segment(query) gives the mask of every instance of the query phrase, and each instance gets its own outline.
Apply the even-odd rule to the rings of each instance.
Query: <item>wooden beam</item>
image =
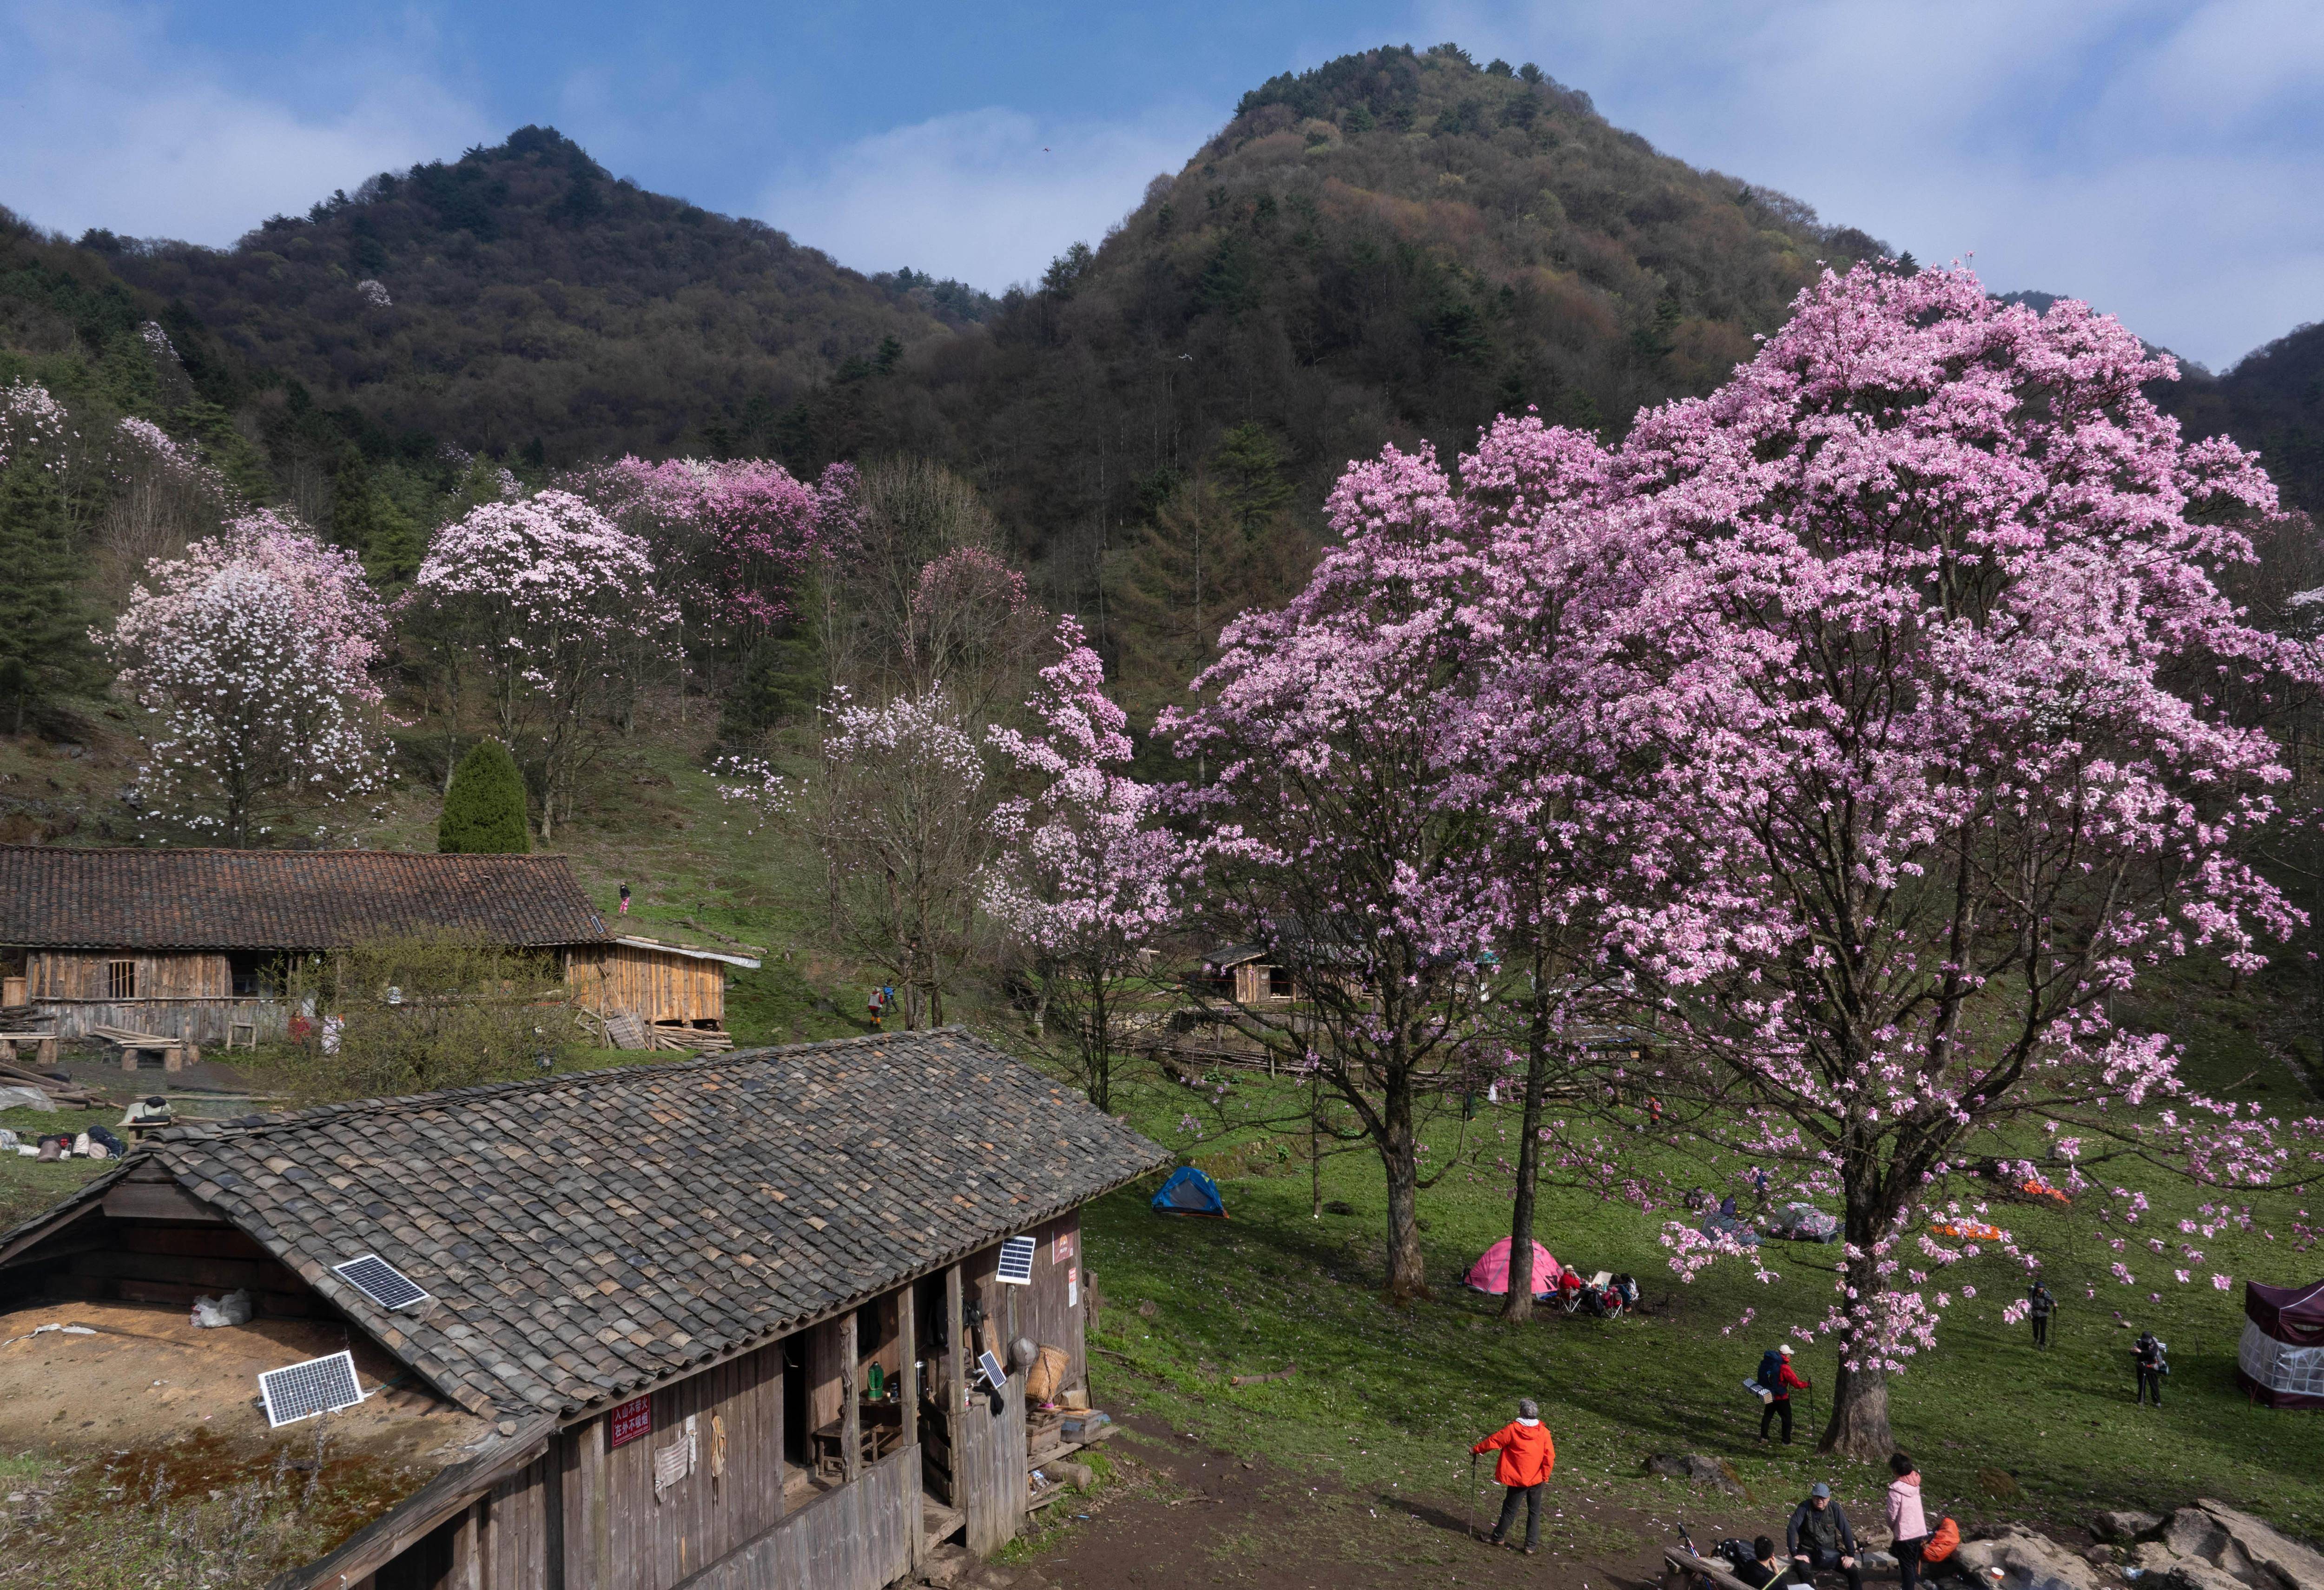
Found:
[[[946,1422],[947,1431],[955,1431],[962,1413],[968,1402],[965,1367],[963,1278],[960,1264],[956,1262],[946,1268],[945,1280],[946,1309],[949,1398]],[[952,1441],[956,1454],[960,1445],[955,1436]],[[955,1470],[955,1492],[959,1487]]]
[[[908,1447],[918,1440],[919,1373],[917,1354],[917,1328],[914,1283],[907,1283],[898,1293],[900,1391],[901,1444]]]
[[[840,1326],[841,1391],[841,1440],[843,1455],[843,1482],[851,1484],[858,1478],[862,1469],[860,1392],[858,1387],[860,1373],[857,1314],[852,1310],[842,1317]]]
[[[105,1215],[117,1218],[173,1220],[226,1224],[225,1217],[212,1206],[190,1196],[173,1183],[159,1183],[123,1181],[105,1194],[102,1204]]]

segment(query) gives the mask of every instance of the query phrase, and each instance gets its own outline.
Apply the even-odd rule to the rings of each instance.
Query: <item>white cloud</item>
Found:
[[[1420,32],[1459,39],[1476,55],[1534,60],[1558,79],[1589,91],[1608,117],[1683,159],[1788,191],[1930,262],[1967,255],[1996,289],[2037,288],[2086,298],[2146,337],[2218,367],[2299,323],[2324,317],[2324,210],[2300,197],[2324,190],[2324,127],[2303,109],[2324,98],[2324,17],[2306,0],[2211,0],[2164,13],[2141,0],[1966,0],[1945,6],[1826,0],[1738,5],[1700,0],[1648,0],[1625,6],[1423,0]]]
[[[1159,171],[1175,172],[1226,116],[1220,110],[1177,106],[1115,124],[1042,122],[1016,109],[991,107],[938,117],[861,140],[770,182],[756,212],[770,224],[861,270],[891,270],[904,265],[994,291],[1038,278],[1048,262],[1075,240],[1096,244],[1107,228],[1137,205],[1146,183]]]
[[[425,73],[385,49],[346,50],[327,60],[275,63],[294,75],[297,89],[329,105],[327,110],[302,109],[273,84],[244,85],[225,66],[169,38],[158,13],[48,1],[0,7],[0,59],[10,62],[0,89],[0,201],[38,224],[75,234],[87,227],[225,245],[273,212],[302,213],[316,199],[379,171],[438,157],[490,134],[484,118]]]

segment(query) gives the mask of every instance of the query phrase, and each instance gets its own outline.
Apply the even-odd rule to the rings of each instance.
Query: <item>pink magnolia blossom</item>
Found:
[[[1132,756],[1123,710],[1103,694],[1102,668],[1076,620],[1067,617],[1056,628],[1062,660],[1043,670],[1028,711],[1041,726],[1032,734],[996,725],[987,728],[988,743],[1022,773],[1041,781],[1038,793],[1003,800],[991,818],[1000,850],[985,871],[982,907],[1027,956],[1046,995],[1043,1021],[1059,1020],[1087,1093],[1101,1110],[1110,1107],[1110,1083],[1126,985],[1141,973],[1157,938],[1175,919],[1175,884],[1183,864],[1176,837],[1158,824],[1153,790],[1119,771]]]

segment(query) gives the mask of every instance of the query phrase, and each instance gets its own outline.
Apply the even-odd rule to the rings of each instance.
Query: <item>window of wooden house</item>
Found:
[[[279,994],[281,979],[277,960],[261,952],[234,952],[227,956],[231,994],[237,998],[266,997]]]
[[[1286,999],[1293,997],[1293,977],[1290,968],[1280,966],[1269,966],[1268,970],[1269,997]]]
[[[133,1000],[138,997],[138,964],[134,959],[108,961],[106,967],[107,998],[114,1000]]]

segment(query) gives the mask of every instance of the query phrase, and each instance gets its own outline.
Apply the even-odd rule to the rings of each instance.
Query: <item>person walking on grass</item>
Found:
[[[867,1000],[867,1011],[871,1027],[875,1031],[883,1030],[883,1020],[890,996],[887,989],[883,986],[874,988],[870,994]]]
[[[2049,1345],[2051,1320],[2056,1309],[2055,1299],[2044,1283],[2037,1280],[2030,1286],[2028,1299],[2028,1312],[2032,1324],[2034,1345],[2039,1348],[2046,1348]]]
[[[2163,1381],[2168,1372],[2165,1345],[2148,1330],[2141,1334],[2135,1345],[2135,1358],[2138,1386],[2137,1402],[2143,1406],[2151,1391],[2154,1405],[2160,1409]]]
[[[1540,1418],[1537,1404],[1529,1398],[1519,1401],[1517,1419],[1472,1446],[1472,1454],[1499,1452],[1494,1480],[1507,1488],[1498,1523],[1487,1541],[1496,1547],[1505,1543],[1522,1503],[1526,1514],[1523,1551],[1529,1556],[1538,1551],[1542,1490],[1554,1468],[1555,1454],[1551,1432]]]
[[[1812,1486],[1810,1496],[1797,1506],[1787,1525],[1786,1542],[1798,1583],[1811,1584],[1814,1571],[1836,1567],[1844,1572],[1851,1590],[1864,1590],[1857,1544],[1849,1522],[1827,1483],[1818,1482]]]
[[[1793,1413],[1790,1394],[1793,1390],[1809,1390],[1809,1383],[1802,1380],[1791,1367],[1793,1347],[1784,1344],[1763,1357],[1760,1373],[1760,1383],[1774,1395],[1764,1405],[1758,1439],[1767,1441],[1771,1422],[1780,1418],[1783,1444],[1793,1444]]]
[[[1898,1562],[1901,1590],[1917,1590],[1923,1549],[1930,1534],[1921,1496],[1921,1478],[1912,1459],[1903,1452],[1893,1453],[1889,1464],[1895,1478],[1887,1490],[1886,1518],[1893,1535],[1892,1551]]]

